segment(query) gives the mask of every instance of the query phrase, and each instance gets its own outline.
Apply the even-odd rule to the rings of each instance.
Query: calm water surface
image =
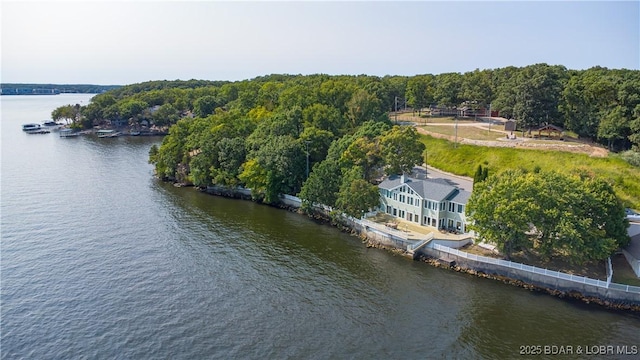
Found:
[[[155,180],[147,160],[148,149],[160,138],[123,137],[112,139],[85,137],[62,139],[55,133],[31,136],[21,131],[20,124],[47,120],[55,107],[66,104],[88,104],[90,95],[1,97],[1,333],[0,351],[2,359],[158,359],[198,359],[203,358],[282,359],[517,358],[521,345],[640,346],[640,317],[529,292],[492,281],[433,268],[380,250],[365,248],[358,239],[291,213],[252,203],[208,196],[188,188],[179,189]]]

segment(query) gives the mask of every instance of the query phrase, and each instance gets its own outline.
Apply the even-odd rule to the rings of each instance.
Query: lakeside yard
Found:
[[[516,252],[512,254],[511,261],[550,270],[606,281],[607,277],[607,265],[606,261],[589,262],[584,264],[576,265],[560,258],[545,259],[533,253]],[[456,235],[439,232],[438,230],[418,225],[414,223],[399,219],[383,213],[379,213],[372,217],[367,219],[382,225],[393,223],[397,224],[397,230],[406,234],[408,238],[416,238],[433,232],[437,238],[452,240],[460,240],[466,238],[464,235]],[[612,266],[614,273],[612,281],[617,283],[635,286],[640,286],[640,280],[635,275],[623,255],[612,256]],[[493,251],[477,244],[469,244],[459,249],[472,254],[498,259],[504,259],[504,255],[500,254],[497,250]]]

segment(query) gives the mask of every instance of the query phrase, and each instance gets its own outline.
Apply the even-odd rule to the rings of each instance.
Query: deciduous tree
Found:
[[[422,155],[425,150],[425,145],[420,141],[418,132],[413,127],[399,126],[395,126],[381,138],[381,145],[384,161],[387,165],[385,169],[387,174],[393,174],[410,173],[414,166],[422,163]]]

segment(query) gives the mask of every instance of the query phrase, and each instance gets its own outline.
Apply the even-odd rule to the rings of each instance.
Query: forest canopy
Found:
[[[423,162],[424,147],[413,127],[396,127],[389,119],[390,112],[407,105],[417,111],[429,107],[451,108],[470,106],[498,111],[500,116],[515,119],[521,129],[534,128],[543,124],[557,125],[582,137],[603,143],[616,150],[638,149],[640,145],[640,71],[597,67],[578,71],[555,65],[536,64],[520,68],[512,67],[435,75],[395,76],[268,75],[238,82],[197,80],[181,81],[154,81],[124,86],[95,96],[87,106],[58,110],[55,115],[86,127],[115,123],[169,129],[162,145],[151,150],[150,157],[158,175],[164,179],[201,186],[216,185],[229,187],[244,186],[252,189],[256,198],[269,203],[275,202],[280,194],[298,194],[307,204],[320,203],[339,208],[356,217],[375,205],[374,196],[375,184],[383,175],[406,171]]]

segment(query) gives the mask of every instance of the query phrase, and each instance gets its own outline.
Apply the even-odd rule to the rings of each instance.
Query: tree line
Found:
[[[495,110],[503,117],[516,119],[521,130],[534,129],[544,124],[556,125],[581,137],[601,143],[616,151],[637,149],[640,145],[640,71],[597,67],[584,70],[570,70],[558,65],[536,64],[529,66],[479,70],[463,73],[428,74],[412,76],[332,76],[320,74],[312,75],[268,75],[238,82],[194,80],[182,81],[153,81],[119,87],[95,97],[90,105],[83,109],[83,126],[90,126],[106,119],[118,119],[136,123],[145,120],[161,126],[173,124],[189,113],[202,118],[212,114],[216,108],[244,113],[265,111],[269,112],[297,105],[304,109],[316,103],[332,107],[343,115],[346,122],[360,116],[376,116],[382,113],[394,111],[400,101],[417,110],[434,106],[451,108],[465,106]],[[372,108],[348,109],[348,103],[358,89],[375,99]],[[349,114],[349,110],[362,112]]]
[[[119,85],[106,85],[84,84],[34,84],[12,83],[2,83],[0,86],[3,92],[10,92],[17,89],[56,89],[60,91],[60,93],[76,93],[97,94],[122,87]]]
[[[357,218],[380,203],[376,184],[384,175],[408,172],[416,164],[422,163],[425,148],[414,128],[395,126],[387,116],[396,106],[398,98],[405,98],[411,107],[420,108],[432,105],[454,107],[470,102],[483,107],[489,105],[507,117],[516,117],[522,126],[532,126],[544,122],[566,126],[569,130],[617,145],[636,144],[640,111],[638,71],[597,68],[581,71],[567,70],[563,67],[540,64],[526,67],[476,71],[463,74],[418,75],[413,77],[389,76],[270,75],[238,82],[180,81],[156,81],[126,86],[95,96],[87,106],[65,106],[54,110],[54,118],[66,118],[80,127],[89,127],[106,121],[126,119],[130,124],[146,123],[170,127],[160,146],[151,147],[149,159],[162,179],[201,186],[250,187],[254,199],[267,203],[277,203],[281,194],[297,195],[303,199],[303,209],[310,210],[313,204],[323,204]],[[594,189],[609,190],[602,182],[581,180],[589,184],[548,176],[534,180],[520,174],[489,174],[480,165],[476,175],[479,183],[470,202],[469,208],[480,232],[495,241],[508,253],[516,249],[529,248],[541,249],[547,256],[592,246],[597,242],[592,235],[581,247],[572,242],[584,235],[578,231],[607,226],[605,219],[584,220],[587,215],[604,214],[617,218],[622,207],[614,194],[602,208],[597,208],[597,196],[612,195],[611,190],[598,195]],[[625,240],[616,227],[597,234],[609,239],[594,254],[583,250],[584,259],[599,258]],[[617,137],[606,138],[602,129],[616,123]],[[581,210],[578,216],[569,211],[560,215],[548,212],[561,209]],[[508,213],[503,222],[483,215]],[[544,195],[545,201],[534,210],[523,204],[534,204]],[[592,197],[585,199],[575,194],[570,188]],[[570,226],[572,220],[578,221],[579,230]],[[496,185],[498,181],[506,181],[506,189]]]

